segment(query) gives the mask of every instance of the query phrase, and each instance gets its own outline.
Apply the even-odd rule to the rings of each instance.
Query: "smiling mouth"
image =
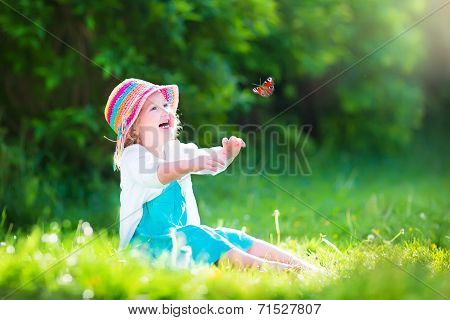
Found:
[[[164,122],[159,125],[160,128],[167,129],[170,127],[169,121],[165,122]]]

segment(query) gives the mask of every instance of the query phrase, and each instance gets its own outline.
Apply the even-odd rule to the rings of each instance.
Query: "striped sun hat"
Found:
[[[105,118],[107,122],[117,135],[116,148],[114,155],[114,171],[119,167],[120,160],[123,150],[126,136],[129,129],[137,118],[142,107],[149,96],[158,91],[162,93],[174,114],[178,108],[179,94],[178,85],[157,85],[143,80],[130,78],[125,80],[115,87],[109,97],[105,109]]]

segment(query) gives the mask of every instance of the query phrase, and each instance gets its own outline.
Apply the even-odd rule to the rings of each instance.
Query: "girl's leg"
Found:
[[[219,264],[223,262],[228,261],[232,264],[239,267],[252,267],[254,266],[260,268],[263,266],[267,266],[272,267],[279,270],[285,270],[289,269],[290,270],[299,271],[297,267],[285,263],[267,260],[261,258],[250,254],[238,248],[231,248],[220,258],[218,262]]]
[[[248,251],[249,254],[268,260],[280,262],[286,264],[294,265],[306,269],[317,271],[319,268],[285,251],[278,247],[260,239],[256,239]]]

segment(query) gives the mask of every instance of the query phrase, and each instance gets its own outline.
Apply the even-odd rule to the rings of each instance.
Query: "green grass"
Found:
[[[198,266],[190,270],[168,268],[162,259],[152,264],[135,252],[117,255],[117,226],[106,231],[95,226],[93,236],[84,236],[80,224],[76,230],[67,222],[37,225],[29,232],[9,230],[4,226],[0,251],[0,295],[10,299],[76,299],[92,297],[98,299],[307,299],[440,299],[450,297],[449,214],[450,203],[448,199],[450,176],[445,159],[424,155],[420,157],[399,157],[360,159],[320,154],[310,160],[312,171],[311,176],[244,176],[238,172],[231,176],[224,174],[213,177],[193,177],[194,187],[203,223],[212,226],[222,225],[239,229],[245,227],[247,233],[273,243],[277,243],[273,212],[276,208],[280,211],[281,247],[308,260],[322,265],[330,271],[329,275],[296,274],[292,272],[237,270],[225,265],[219,268]],[[69,259],[63,258],[75,251]]]

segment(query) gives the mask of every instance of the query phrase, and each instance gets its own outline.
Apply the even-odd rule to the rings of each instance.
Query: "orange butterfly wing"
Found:
[[[268,97],[272,95],[274,90],[274,82],[272,77],[269,77],[263,84],[253,88],[253,92],[263,97]]]

